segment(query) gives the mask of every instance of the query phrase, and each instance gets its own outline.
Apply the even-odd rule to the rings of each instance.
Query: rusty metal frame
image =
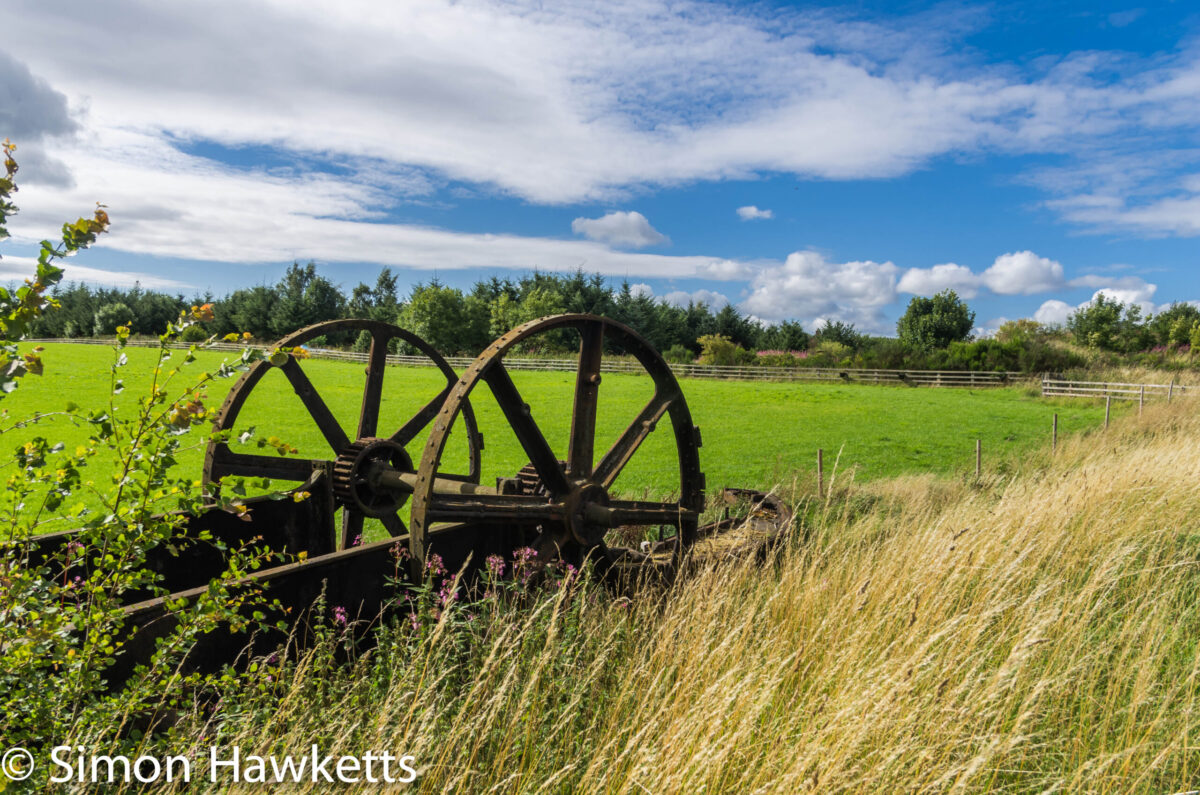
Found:
[[[432,360],[446,378],[446,387],[383,441],[404,447],[433,420],[459,377],[440,354],[419,336],[392,324],[366,319],[343,319],[310,325],[285,337],[275,344],[287,357],[279,366],[329,445],[333,454],[329,460],[279,457],[236,452],[224,441],[211,442],[205,455],[203,481],[215,487],[223,476],[236,475],[304,482],[318,469],[329,468],[335,471],[335,491],[343,511],[339,548],[346,549],[361,534],[366,513],[360,504],[349,496],[354,492],[351,479],[359,477],[355,463],[366,444],[376,441],[388,347],[391,340],[401,339]],[[371,336],[364,391],[355,437],[349,438],[303,370],[297,358],[287,351],[320,336],[342,332],[368,332]],[[251,392],[274,365],[268,360],[254,363],[229,392],[213,424],[214,431],[232,431],[238,416]],[[469,404],[463,408],[469,459],[467,473],[454,478],[478,484],[483,443]],[[377,516],[394,538],[407,535],[405,524],[395,510]]]
[[[412,504],[410,548],[417,568],[435,548],[440,553],[456,542],[446,523],[497,522],[527,530],[540,557],[613,559],[604,544],[604,530],[615,526],[670,525],[677,529],[676,555],[682,556],[693,543],[704,502],[705,479],[699,464],[700,433],[693,423],[679,384],[669,366],[647,341],[629,327],[601,316],[577,314],[551,316],[529,322],[503,335],[475,359],[449,394],[432,427],[418,469]],[[480,382],[486,382],[540,480],[542,494],[486,494],[452,495],[435,488],[447,439],[460,414],[465,415],[469,395]],[[554,453],[504,365],[503,358],[515,345],[539,334],[569,328],[578,331],[581,338],[568,449],[563,461]],[[595,424],[605,343],[616,346],[636,358],[653,380],[655,393],[612,446],[597,459],[595,453]],[[669,416],[675,439],[679,466],[679,500],[662,502],[613,499],[610,495],[614,481],[664,415]]]

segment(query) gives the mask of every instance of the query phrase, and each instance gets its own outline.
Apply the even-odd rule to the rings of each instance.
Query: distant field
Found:
[[[913,472],[955,473],[973,469],[975,438],[982,438],[985,468],[1016,461],[1024,451],[1048,443],[1053,412],[1059,414],[1060,435],[1076,432],[1103,422],[1103,407],[1083,402],[1046,402],[1022,388],[966,390],[850,385],[683,380],[684,394],[705,441],[700,457],[711,491],[725,485],[766,487],[795,478],[812,480],[817,447],[824,448],[827,473],[837,464],[840,474],[852,470],[860,481]],[[96,346],[47,344],[44,376],[27,378],[17,391],[0,402],[8,415],[4,425],[33,412],[61,410],[69,400],[86,407],[107,404],[111,350]],[[260,434],[278,436],[299,448],[302,455],[330,457],[329,450],[281,373],[273,372],[257,386],[237,426],[256,426]],[[559,457],[565,456],[574,374],[568,373],[514,372],[513,377]],[[668,494],[679,483],[669,423],[661,423],[616,483],[627,494]],[[398,427],[443,386],[439,374],[431,368],[392,367],[386,375],[380,436]],[[303,367],[352,438],[363,387],[363,365],[309,359]],[[646,377],[606,374],[602,385],[596,450],[615,439],[649,397],[651,385]],[[484,481],[514,473],[526,459],[485,386],[475,393],[474,403],[485,438]],[[131,406],[147,388],[153,350],[128,349],[129,364],[121,370],[126,386],[117,406]],[[5,433],[0,439],[11,450],[35,434],[74,445],[86,440],[87,430],[54,419],[31,429]],[[197,446],[180,457],[179,468],[189,476],[200,477],[203,450]],[[216,409],[234,382],[220,380],[209,389],[208,404]],[[225,355],[205,353],[188,371],[214,367]],[[449,451],[451,462],[462,461],[461,449]],[[409,450],[418,460],[423,436]]]

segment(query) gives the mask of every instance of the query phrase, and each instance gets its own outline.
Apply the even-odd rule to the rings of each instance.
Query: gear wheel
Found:
[[[353,508],[368,517],[379,518],[396,512],[408,498],[407,494],[395,491],[375,489],[370,479],[372,464],[380,463],[403,472],[413,472],[412,460],[401,445],[386,439],[367,437],[356,441],[342,451],[334,462],[333,473],[333,491],[340,504]]]

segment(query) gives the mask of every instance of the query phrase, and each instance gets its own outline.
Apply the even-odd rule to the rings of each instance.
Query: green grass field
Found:
[[[814,480],[816,448],[824,448],[827,478],[836,465],[839,478],[851,470],[859,481],[917,472],[958,473],[973,469],[975,438],[982,439],[985,469],[1011,468],[1025,452],[1049,442],[1052,415],[1058,412],[1060,435],[1100,425],[1104,407],[1085,402],[1048,402],[1022,388],[966,390],[851,385],[685,380],[682,387],[705,444],[700,454],[710,492],[722,486],[769,487],[798,479],[801,487]],[[56,344],[46,347],[44,376],[29,378],[0,405],[9,414],[3,426],[37,411],[59,411],[70,401],[85,407],[107,405],[112,351],[99,346]],[[253,392],[236,427],[255,426],[259,434],[280,436],[306,456],[331,458],[330,451],[280,371],[269,373]],[[574,373],[513,372],[513,377],[552,446],[565,457]],[[624,494],[667,494],[679,484],[669,423],[664,422],[639,450],[616,484]],[[393,432],[444,385],[433,368],[392,367],[387,370],[379,435]],[[652,382],[642,376],[604,375],[596,436],[598,456],[621,432],[649,397]],[[308,359],[302,366],[352,438],[364,384],[363,365]],[[513,474],[527,460],[486,387],[479,387],[473,401],[485,439],[483,482]],[[120,371],[127,387],[118,399],[118,409],[132,405],[147,390],[154,351],[130,347],[128,365]],[[36,434],[74,446],[86,440],[88,429],[52,418],[33,427],[3,434],[10,450]],[[204,450],[197,444],[180,457],[181,472],[199,478]],[[464,470],[461,433],[455,434],[442,471]],[[218,381],[209,388],[208,406],[218,408],[234,379]],[[205,352],[184,374],[214,367],[224,355]],[[419,460],[424,435],[409,450]]]

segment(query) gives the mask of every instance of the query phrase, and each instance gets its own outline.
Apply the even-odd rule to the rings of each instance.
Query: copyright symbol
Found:
[[[34,760],[32,754],[24,748],[16,747],[7,750],[0,761],[0,771],[11,781],[23,781],[32,775],[34,767]]]

